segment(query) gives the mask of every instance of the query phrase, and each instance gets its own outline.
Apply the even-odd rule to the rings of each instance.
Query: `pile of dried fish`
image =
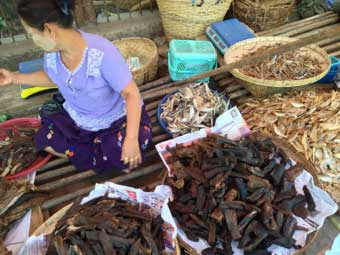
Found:
[[[301,49],[294,51],[289,52],[279,55],[275,55],[275,56],[255,65],[250,65],[239,69],[239,71],[246,75],[259,79],[283,81],[288,80],[300,80],[314,77],[318,75],[324,71],[323,66],[319,59],[312,55],[308,50]],[[281,45],[280,44],[276,44],[269,47],[267,46],[259,47],[257,51],[254,50],[254,54],[259,52],[258,51],[265,51],[269,48],[275,48]]]
[[[23,170],[32,164],[37,158],[37,154],[34,143],[33,138],[35,131],[34,129],[27,129],[19,128],[20,136],[16,138],[13,133],[14,132],[8,131],[8,138],[4,141],[0,141],[0,176],[3,177],[16,174]]]
[[[44,192],[34,191],[33,185],[30,185],[27,180],[23,180],[7,181],[0,177],[0,240],[3,240],[8,232],[16,222],[22,218],[26,213],[30,209],[37,206],[41,205],[49,196]]]
[[[63,218],[59,221],[53,234],[52,241],[49,250],[50,253],[55,248],[59,255],[77,254],[88,255],[110,255],[117,254],[121,255],[128,254],[134,255],[143,254],[158,255],[164,250],[162,228],[163,221],[161,217],[153,218],[150,214],[148,209],[141,211],[138,205],[133,205],[129,202],[117,199],[117,200],[102,197],[91,201],[81,206],[79,201],[74,203],[72,207],[67,212]]]
[[[168,98],[168,99],[162,106],[163,111],[160,117],[167,122],[168,130],[171,131],[174,137],[184,134],[200,130],[200,129],[214,126],[216,118],[227,110],[229,106],[229,102],[226,102],[223,96],[211,91],[206,83],[198,83],[189,88],[189,87],[184,88]]]
[[[241,104],[240,109],[250,128],[255,131],[260,130],[271,135],[275,135],[286,140],[298,151],[304,154],[306,158],[314,163],[318,170],[319,178],[322,183],[325,190],[332,194],[335,200],[340,201],[340,192],[339,188],[340,176],[340,93],[332,90],[310,90],[312,91],[294,92],[289,93],[286,95],[276,95],[267,99],[259,99],[249,98]]]
[[[239,248],[244,250],[248,254],[270,254],[265,250],[273,244],[288,248],[297,247],[293,238],[294,231],[298,229],[305,230],[297,225],[297,222],[293,214],[308,220],[309,214],[315,210],[316,205],[307,186],[303,187],[304,195],[297,194],[294,183],[295,178],[302,172],[303,166],[299,163],[293,166],[292,162],[284,152],[275,146],[270,139],[258,140],[249,138],[236,142],[214,135],[200,140],[189,146],[178,145],[174,148],[168,149],[171,156],[167,159],[174,169],[174,178],[168,178],[167,182],[173,189],[175,200],[169,204],[171,211],[190,240],[196,241],[200,238],[207,240],[211,247],[205,250],[201,254],[233,254],[231,247],[231,240],[239,241]]]

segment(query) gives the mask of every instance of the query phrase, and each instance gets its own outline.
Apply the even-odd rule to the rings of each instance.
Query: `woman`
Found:
[[[26,84],[34,86],[51,86],[55,84],[65,99],[62,112],[42,117],[42,126],[35,139],[36,145],[39,152],[44,150],[60,157],[68,157],[73,164],[80,170],[92,169],[99,173],[114,169],[126,170],[135,168],[141,163],[143,158],[141,154],[151,143],[151,122],[146,112],[139,92],[126,63],[116,47],[109,41],[96,35],[73,29],[73,21],[72,10],[74,6],[74,1],[58,0],[19,0],[17,9],[21,22],[35,44],[45,52],[44,59],[44,70],[29,74],[16,74],[4,69],[0,69],[0,85],[19,84]]]

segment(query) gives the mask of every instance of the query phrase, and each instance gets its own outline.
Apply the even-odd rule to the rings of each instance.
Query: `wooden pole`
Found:
[[[257,35],[262,36],[267,36],[271,35],[271,36],[283,34],[283,33],[288,32],[293,29],[299,28],[311,23],[332,17],[337,17],[339,16],[335,13],[331,11],[329,12],[328,12],[317,15],[288,24],[283,25],[279,27],[264,31],[257,33]]]
[[[311,34],[311,35],[275,48],[269,49],[264,52],[260,52],[229,64],[227,64],[214,70],[190,77],[190,78],[169,84],[166,88],[162,88],[162,90],[152,91],[152,93],[142,93],[144,100],[162,96],[177,90],[179,88],[186,86],[186,84],[209,77],[223,73],[227,72],[236,68],[239,68],[248,65],[255,64],[273,56],[296,50],[300,48],[317,42],[325,38],[331,37],[335,34],[340,33],[340,25],[332,28],[316,33]]]
[[[312,30],[336,23],[339,19],[338,15],[337,17],[332,17],[328,19],[319,21],[314,23],[308,24],[300,28],[295,28],[288,32],[286,32],[282,34],[279,35],[282,36],[286,36],[290,37],[305,33],[305,32],[312,31]]]
[[[150,174],[154,172],[159,171],[164,167],[162,162],[161,162],[151,166],[139,169],[128,174],[119,176],[108,181],[110,181],[116,183],[121,183],[129,181],[136,178]],[[55,198],[47,201],[42,205],[42,209],[44,210],[52,208],[56,206],[74,199],[80,196],[86,195],[87,194],[92,190],[93,186],[91,186],[76,191],[68,194],[64,196]]]

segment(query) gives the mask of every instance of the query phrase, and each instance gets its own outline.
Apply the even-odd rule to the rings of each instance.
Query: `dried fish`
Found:
[[[289,52],[275,56],[255,65],[251,65],[243,67],[239,70],[244,74],[256,78],[260,79],[271,80],[283,81],[288,80],[298,80],[310,78],[314,77],[318,75],[324,71],[324,64],[319,59],[312,55],[305,49],[301,49]],[[256,52],[263,50],[268,50],[268,48],[277,47],[281,44],[279,43],[272,46],[259,47]],[[294,107],[299,108],[305,106],[297,102],[292,101],[291,103]]]
[[[38,155],[35,149],[33,138],[35,131],[34,129],[22,128],[18,128],[19,136],[14,136],[14,134],[9,134],[8,138],[0,144],[0,176],[5,177],[9,175],[13,175],[20,172],[33,163],[37,159]]]
[[[118,199],[110,199],[106,197],[101,197],[83,205],[80,204],[80,199],[77,200],[57,224],[52,236],[52,241],[49,248],[50,250],[53,245],[60,255],[69,254],[67,251],[76,246],[78,251],[73,254],[87,255],[102,254],[106,255],[117,254],[128,254],[133,255],[142,254],[159,255],[164,250],[162,230],[163,221],[160,217],[154,218],[148,214],[149,209],[145,207],[143,211],[139,210],[139,205]]]
[[[34,207],[39,206],[46,200],[48,199],[48,193],[34,190],[34,186],[29,184],[27,180],[20,180],[8,181],[0,177],[0,217],[0,240],[5,238],[6,235],[13,225],[25,215],[28,210]]]
[[[166,102],[162,106],[163,111],[160,117],[167,122],[167,129],[172,132],[173,136],[177,136],[195,131],[215,125],[215,120],[229,108],[229,102],[226,102],[224,97],[216,92],[211,91],[206,83],[197,83],[183,89],[170,96]]]
[[[317,167],[319,180],[322,182],[322,188],[329,192],[336,201],[340,202],[340,195],[338,187],[340,180],[340,113],[339,109],[340,95],[339,91],[324,89],[315,89],[313,90],[286,93],[286,95],[275,95],[267,99],[259,99],[251,98],[244,100],[240,106],[240,110],[248,124],[253,131],[264,131],[271,135],[276,135],[284,138],[299,152],[303,153],[308,161],[309,160]],[[272,116],[273,114],[279,118],[268,120],[262,116]],[[292,178],[295,178],[293,174]]]
[[[174,199],[169,205],[171,211],[189,240],[196,241],[200,238],[206,240],[211,247],[203,251],[202,254],[228,254],[231,240],[239,241],[239,248],[244,250],[247,254],[264,254],[261,249],[275,243],[281,243],[285,246],[292,246],[295,242],[291,237],[298,226],[291,215],[296,212],[298,216],[308,217],[311,212],[306,205],[309,196],[305,190],[305,195],[298,195],[294,185],[294,181],[300,171],[302,165],[297,161],[297,166],[285,171],[285,166],[292,166],[290,160],[285,152],[275,146],[271,139],[262,139],[258,140],[254,137],[244,138],[237,142],[215,135],[210,135],[187,146],[179,145],[173,148],[168,148],[169,156],[166,160],[173,163],[174,177],[169,177],[166,183],[170,185],[174,193]],[[183,167],[187,174],[183,176]],[[180,187],[177,183],[181,183]]]

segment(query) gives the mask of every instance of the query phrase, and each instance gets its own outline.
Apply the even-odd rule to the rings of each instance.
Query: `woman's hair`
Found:
[[[73,24],[73,16],[74,0],[19,0],[17,6],[17,10],[18,14],[28,25],[43,32],[45,23],[55,23],[63,28],[71,28]]]

